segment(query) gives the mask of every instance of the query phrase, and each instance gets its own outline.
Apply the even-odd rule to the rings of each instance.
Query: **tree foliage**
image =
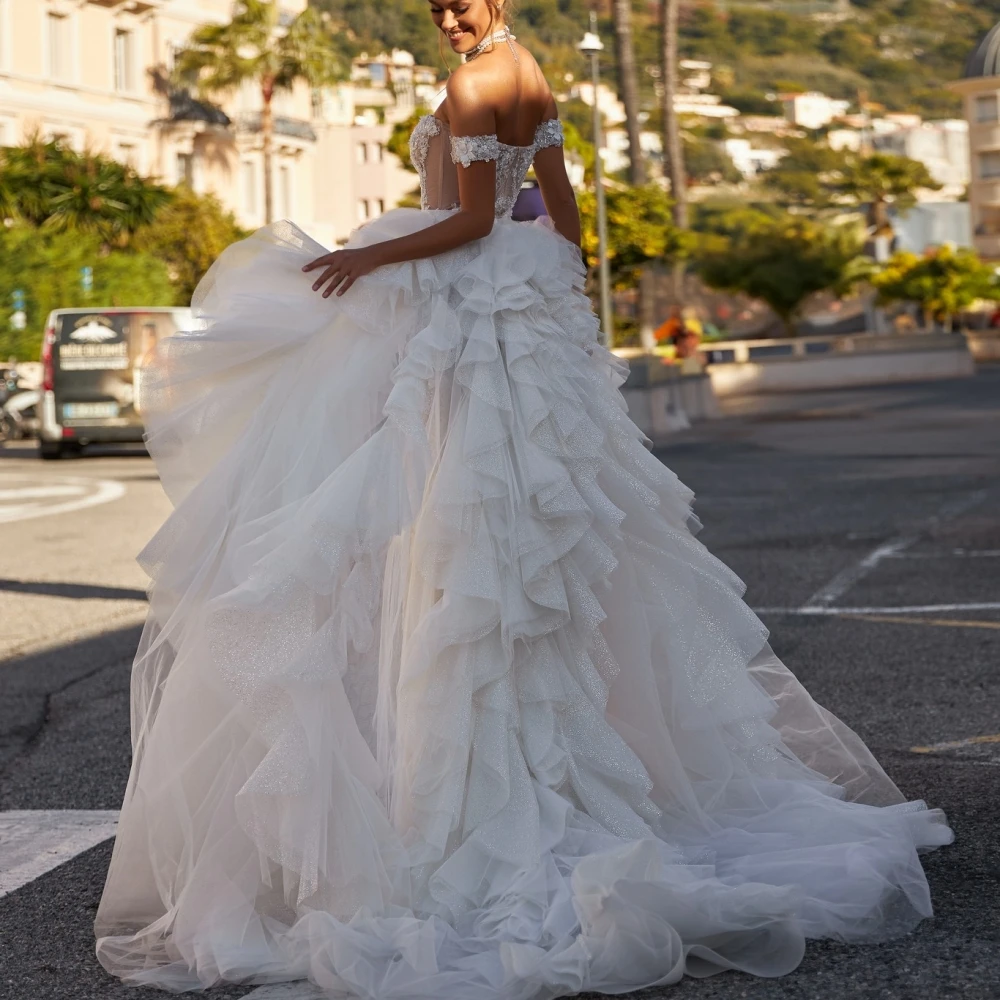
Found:
[[[737,183],[743,180],[743,176],[735,166],[732,160],[721,143],[714,140],[695,136],[684,136],[683,142],[685,170],[689,179],[697,182],[708,183]]]
[[[856,228],[843,226],[825,226],[804,217],[787,216],[771,222],[747,229],[725,243],[703,250],[696,264],[704,281],[711,287],[735,293],[742,293],[765,302],[781,320],[787,335],[794,335],[798,318],[809,296],[828,289],[842,295],[870,274],[871,264],[862,254],[863,238]]]
[[[764,96],[794,83],[796,89],[816,89],[854,101],[862,88],[872,99],[894,110],[915,111],[930,116],[957,115],[961,99],[945,85],[959,77],[968,54],[1000,16],[995,0],[855,0],[850,20],[822,21],[802,11],[776,9],[772,4],[715,0],[684,0],[679,6],[679,46],[682,57],[706,59],[731,70],[731,77],[719,88],[747,113],[775,113],[777,107]],[[420,63],[445,68],[425,0],[311,0],[314,6],[329,14],[335,27],[334,42],[345,55],[401,48],[412,51]],[[591,0],[520,0],[514,26],[519,39],[537,55],[552,83],[562,85],[567,72],[580,80],[587,68],[575,47],[586,27]],[[655,107],[655,77],[643,69],[660,64],[659,3],[634,3],[633,34],[640,89],[640,106],[647,111]],[[617,72],[610,3],[599,4],[601,34],[606,46],[601,65],[610,83]]]
[[[673,224],[671,199],[658,185],[649,184],[641,186],[607,190],[608,256],[613,284],[619,290],[637,285],[640,267],[649,260],[672,260],[683,254],[688,246],[687,237]],[[593,269],[599,265],[595,194],[588,190],[578,196],[582,226],[582,246],[588,266]]]
[[[892,229],[888,218],[889,205],[904,213],[916,204],[918,190],[938,190],[941,186],[931,175],[923,163],[901,156],[882,152],[862,154],[846,150],[835,150],[825,143],[803,138],[792,138],[787,143],[788,153],[777,166],[763,175],[763,184],[775,193],[782,204],[812,211],[820,211],[835,208],[868,206],[869,225],[878,233]]]
[[[973,250],[957,249],[946,245],[921,257],[904,251],[895,254],[880,272],[872,277],[871,283],[878,291],[880,302],[907,301],[915,303],[938,323],[949,324],[954,316],[980,300],[1000,300],[1000,281],[994,268],[983,263]]]
[[[166,264],[151,253],[108,249],[97,233],[68,229],[62,231],[20,223],[0,230],[0,357],[14,356],[22,360],[37,358],[46,317],[51,309],[82,306],[153,306],[174,304],[175,296]],[[27,329],[20,331],[12,330],[13,292],[19,289],[25,294]],[[92,291],[84,291],[80,269],[90,266],[93,271]]]
[[[5,217],[54,231],[77,231],[96,234],[101,241],[116,246],[125,246],[138,229],[149,224],[171,197],[166,189],[142,177],[132,168],[107,157],[90,152],[79,153],[57,140],[46,141],[35,135],[22,145],[0,149],[0,212]]]
[[[214,195],[199,195],[186,186],[180,186],[169,204],[160,210],[154,220],[137,233],[133,243],[135,249],[146,252],[165,264],[174,288],[175,304],[188,305],[194,290],[201,278],[221,252],[232,243],[248,235]]]

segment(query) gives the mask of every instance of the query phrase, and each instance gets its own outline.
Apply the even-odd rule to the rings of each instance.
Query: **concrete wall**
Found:
[[[760,393],[848,387],[859,385],[965,377],[974,374],[975,365],[964,337],[948,334],[917,334],[913,335],[862,335],[847,337],[813,337],[784,340],[721,342],[705,346],[712,349],[713,362],[708,368],[715,394],[720,397]]]
[[[628,360],[630,372],[622,391],[630,417],[650,439],[654,446],[665,442],[671,435],[688,428],[694,423],[715,418],[720,415],[711,380],[707,374],[680,374],[675,365],[664,363],[661,357],[621,351],[616,353]]]
[[[1000,330],[986,330],[984,331],[969,331],[965,334],[969,349],[976,363],[1000,363]]]

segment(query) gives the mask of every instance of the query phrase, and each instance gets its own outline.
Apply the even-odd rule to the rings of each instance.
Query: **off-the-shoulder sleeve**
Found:
[[[555,117],[541,122],[536,130],[535,141],[535,149],[539,149],[563,145],[564,140],[562,122]]]
[[[496,134],[476,136],[451,136],[451,156],[454,163],[467,167],[474,161],[487,161],[499,159],[500,146]]]

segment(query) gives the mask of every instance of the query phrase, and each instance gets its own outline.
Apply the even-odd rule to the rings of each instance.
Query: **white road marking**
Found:
[[[0,899],[98,844],[114,836],[118,818],[118,811],[55,810],[47,811],[0,811]]]
[[[921,613],[975,611],[990,610],[1000,610],[1000,602],[981,602],[977,603],[878,607],[832,607],[826,606],[770,607],[754,608],[756,614],[777,614],[811,616],[835,616],[853,614],[882,614]]]
[[[823,609],[831,607],[844,593],[869,574],[886,558],[897,557],[918,540],[923,532],[919,531],[909,534],[900,535],[880,545],[861,560],[838,573],[826,584],[809,597],[798,610],[800,614],[823,613]],[[987,495],[987,490],[980,490],[947,504],[925,524],[923,531],[959,516],[983,501]],[[949,610],[943,606],[940,610]]]
[[[1000,734],[993,734],[972,737],[961,740],[944,742],[923,746],[914,746],[910,748],[911,753],[928,754],[939,752],[966,748],[979,745],[1000,744]]]
[[[57,514],[64,514],[117,500],[126,493],[125,484],[111,480],[59,477],[59,479],[38,486],[12,487],[0,491],[0,523],[8,523]],[[37,503],[4,505],[3,500],[8,497],[12,499],[36,499]],[[63,502],[44,503],[47,498],[68,497]]]
[[[243,1000],[327,1000],[335,994],[328,993],[313,984],[304,981],[269,985],[261,987],[251,993],[244,996]]]
[[[925,559],[968,558],[1000,558],[1000,549],[994,550],[969,550],[958,548],[943,552],[901,552],[889,558]]]
[[[78,485],[54,485],[4,489],[0,488],[0,502],[12,499],[42,499],[60,496],[78,496],[86,493],[86,487]]]
[[[800,610],[804,613],[828,607],[854,585],[874,570],[882,560],[898,554],[918,540],[918,535],[904,535],[891,540],[878,547],[858,562],[836,574],[830,581],[808,598]]]

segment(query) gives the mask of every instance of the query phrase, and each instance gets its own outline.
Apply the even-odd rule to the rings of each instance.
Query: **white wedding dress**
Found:
[[[133,678],[133,766],[97,927],[99,961],[123,979],[179,991],[226,981],[310,980],[336,995],[405,1000],[530,1000],[590,991],[618,993],[733,968],[773,977],[796,967],[808,937],[867,942],[909,931],[932,910],[918,852],[952,839],[941,812],[904,800],[858,737],[818,706],[766,646],[766,629],[741,600],[742,583],[692,537],[691,493],[648,452],[619,395],[624,366],[599,344],[578,250],[545,225],[513,223],[510,208],[537,149],[561,142],[558,123],[540,124],[533,147],[505,146],[494,137],[450,138],[444,124],[428,116],[411,139],[426,210],[394,210],[357,231],[350,245],[367,245],[428,227],[454,209],[456,161],[497,160],[496,224],[490,236],[440,256],[377,269],[341,298],[321,299],[300,267],[325,251],[289,223],[277,223],[225,251],[196,293],[199,328],[166,341],[148,378],[149,445],[176,510],[141,556],[154,584]]]

